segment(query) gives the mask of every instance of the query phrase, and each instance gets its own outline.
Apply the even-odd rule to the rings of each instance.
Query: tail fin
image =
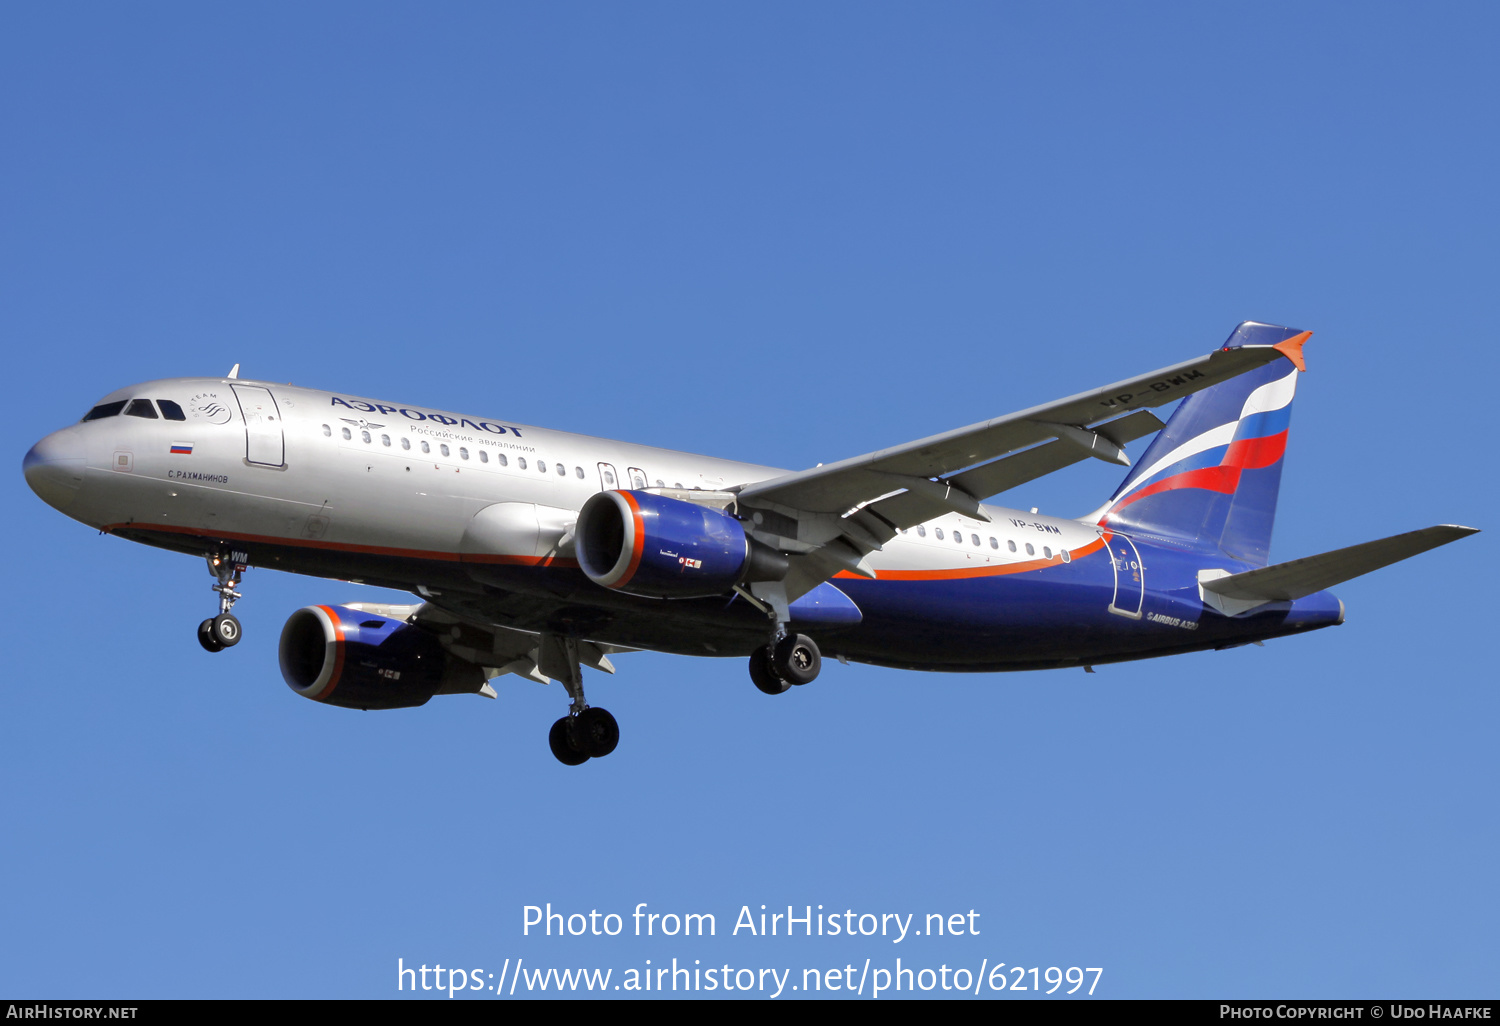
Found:
[[[1100,524],[1200,551],[1215,551],[1257,566],[1266,565],[1297,374],[1302,369],[1301,346],[1310,332],[1246,321],[1234,330],[1224,346],[1265,345],[1279,347],[1291,362],[1277,361],[1186,397],[1104,508]]]

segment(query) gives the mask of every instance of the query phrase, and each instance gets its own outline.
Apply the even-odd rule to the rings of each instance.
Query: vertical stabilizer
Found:
[[[1287,357],[1187,397],[1125,479],[1104,510],[1100,523],[1127,533],[1201,551],[1220,551],[1231,557],[1258,566],[1266,565],[1297,376],[1304,367],[1301,350],[1309,331],[1245,321],[1226,340],[1225,349],[1245,345],[1276,347]]]

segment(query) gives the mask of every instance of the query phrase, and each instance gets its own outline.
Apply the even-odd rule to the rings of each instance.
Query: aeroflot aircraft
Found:
[[[550,730],[551,752],[569,766],[611,753],[620,737],[614,717],[585,701],[581,666],[613,673],[610,655],[636,649],[747,658],[753,684],[772,696],[817,678],[822,656],[919,670],[986,671],[1073,667],[1244,644],[1342,623],[1343,603],[1322,589],[1474,532],[1442,525],[1277,565],[1266,565],[1291,406],[1308,332],[1247,321],[1211,354],[1029,410],[795,473],[414,406],[237,378],[163,379],[111,392],[80,421],[40,440],[24,458],[25,479],[48,504],[103,532],[207,559],[220,609],[197,628],[200,644],[214,652],[238,643],[241,625],[231,613],[245,569],[258,566],[413,591],[420,605],[324,604],[295,611],[280,634],[279,661],[286,684],[306,699],[365,710],[420,706],[436,694],[495,694],[488,680],[506,673],[563,683],[572,705]],[[1073,521],[984,504],[982,499],[1091,456],[1126,466],[1125,443],[1160,432],[1105,505]],[[1149,409],[1184,399],[1165,426]]]

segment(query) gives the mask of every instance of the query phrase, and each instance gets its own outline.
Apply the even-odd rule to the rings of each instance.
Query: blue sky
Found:
[[[773,701],[753,689],[740,662],[632,654],[588,693],[622,722],[618,753],[573,771],[549,757],[544,731],[566,704],[560,688],[503,679],[499,699],[441,698],[418,710],[366,715],[300,701],[278,678],[274,643],[296,607],[389,594],[262,570],[247,575],[242,646],[210,657],[191,636],[214,599],[197,561],[97,535],[40,503],[18,472],[25,449],[117,386],[162,376],[243,374],[796,468],[898,443],[1199,355],[1247,318],[1311,328],[1271,557],[1283,560],[1436,523],[1493,526],[1491,301],[1496,275],[1494,7],[1480,4],[946,5],[326,5],[11,5],[0,12],[1,317],[9,355],[4,644],[14,659],[0,694],[0,994],[46,997],[391,997],[404,965],[642,968],[670,962],[801,969],[857,966],[1102,966],[1102,997],[1473,997],[1496,993],[1495,677],[1489,644],[1493,531],[1342,586],[1346,625],[1257,647],[1081,671],[955,676],[830,665],[815,684]],[[742,904],[878,913],[980,912],[980,936],[887,939],[730,937]],[[524,905],[714,913],[714,939],[522,937]],[[1119,475],[1094,462],[1021,488],[998,501],[1073,517],[1098,506]]]

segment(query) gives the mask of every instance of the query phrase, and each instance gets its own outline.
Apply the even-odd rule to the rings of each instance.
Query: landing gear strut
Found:
[[[543,634],[537,660],[541,672],[562,682],[571,699],[569,713],[552,724],[548,739],[552,754],[565,765],[579,765],[591,758],[602,757],[614,752],[619,740],[619,728],[613,716],[606,709],[588,706],[583,690],[577,639],[555,634]]]
[[[751,592],[735,587],[738,593],[767,615],[773,626],[768,644],[752,651],[749,662],[749,671],[752,681],[759,690],[770,695],[783,694],[792,686],[810,683],[818,676],[821,668],[821,654],[816,643],[808,636],[788,633],[787,626],[790,619],[788,597],[782,582],[751,585]]]
[[[231,613],[235,601],[243,597],[237,589],[247,565],[239,560],[239,553],[232,559],[216,553],[212,553],[205,556],[209,571],[217,580],[212,590],[219,593],[220,613],[200,623],[197,633],[199,643],[206,651],[217,652],[236,644],[241,640],[242,630],[239,621]]]

